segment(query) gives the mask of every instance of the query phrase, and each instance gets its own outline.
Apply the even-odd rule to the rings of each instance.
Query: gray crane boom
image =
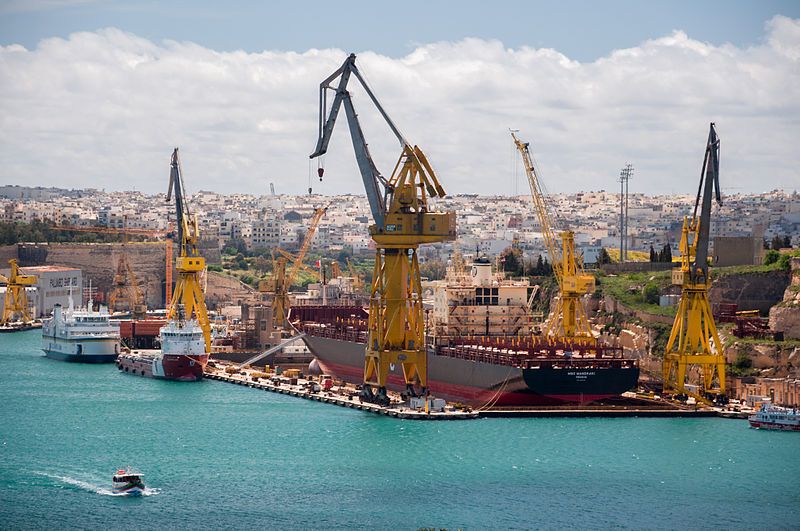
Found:
[[[719,162],[720,142],[717,136],[714,123],[712,121],[710,128],[698,192],[695,205],[693,217],[697,220],[697,210],[700,205],[700,213],[699,226],[697,230],[697,239],[695,243],[695,260],[692,266],[690,275],[697,280],[696,276],[701,273],[705,282],[708,278],[708,254],[710,231],[710,225],[712,201],[712,194],[714,194],[718,204],[722,204],[719,183]]]
[[[178,155],[178,149],[176,146],[171,157],[171,166],[169,184],[166,200],[168,203],[174,190],[176,211],[176,221],[178,241],[182,248],[185,244],[184,235],[184,230],[188,225],[184,225],[184,221],[188,224],[190,218],[188,208],[184,201],[185,195],[185,191],[181,175],[180,163]]]
[[[383,227],[385,218],[387,195],[392,193],[386,180],[378,170],[371,156],[347,87],[351,74],[355,75],[386,122],[403,147],[409,145],[394,123],[385,111],[355,65],[356,54],[351,54],[339,69],[322,81],[320,85],[319,135],[316,149],[309,157],[313,159],[326,153],[340,107],[344,104],[345,113],[347,117],[353,146],[374,221],[379,227]],[[335,90],[336,94],[329,111],[327,107],[327,90]],[[339,76],[338,86],[334,89],[331,85]],[[384,192],[380,191],[383,184]]]

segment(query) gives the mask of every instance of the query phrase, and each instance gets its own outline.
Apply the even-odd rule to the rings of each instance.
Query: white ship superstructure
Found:
[[[57,304],[52,317],[44,321],[42,328],[42,348],[47,357],[64,361],[91,363],[113,362],[119,353],[120,347],[120,336],[119,323],[111,321],[107,308],[101,306],[96,312],[89,301],[86,309],[75,309],[70,295],[69,308],[65,309]]]

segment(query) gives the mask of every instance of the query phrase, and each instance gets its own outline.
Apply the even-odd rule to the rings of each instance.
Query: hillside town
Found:
[[[362,195],[265,195],[224,194],[201,190],[189,197],[207,247],[222,249],[231,242],[240,242],[249,250],[298,247],[316,208],[327,207],[310,249],[333,251],[346,250],[356,255],[374,251],[366,228],[372,223],[366,198]],[[3,185],[0,189],[0,222],[30,223],[36,220],[61,226],[121,228],[166,231],[169,207],[161,194],[147,194],[135,191],[109,192],[92,189],[73,190]],[[735,194],[724,196],[722,206],[716,206],[711,227],[711,247],[719,265],[760,264],[763,260],[763,249],[778,236],[788,247],[800,245],[800,193],[776,190],[760,194]],[[435,201],[436,209],[456,211],[459,236],[456,244],[463,250],[494,256],[514,245],[530,256],[547,255],[540,227],[528,195],[504,196],[454,195]],[[560,228],[575,230],[575,241],[587,267],[596,264],[601,248],[620,249],[620,194],[607,191],[549,195]],[[628,197],[626,246],[629,251],[648,251],[678,244],[683,216],[692,214],[694,197],[688,195],[656,196],[634,193]],[[432,251],[448,256],[452,243],[440,243]]]

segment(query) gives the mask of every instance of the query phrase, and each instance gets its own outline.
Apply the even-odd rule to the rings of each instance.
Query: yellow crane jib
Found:
[[[681,254],[681,267],[672,273],[674,283],[681,286],[681,297],[665,352],[663,363],[664,393],[691,395],[700,400],[709,402],[709,396],[726,394],[726,362],[708,299],[710,283],[708,252],[712,202],[712,195],[720,205],[721,197],[719,182],[719,160],[720,142],[716,132],[715,124],[711,122],[700,178],[700,183],[692,217],[684,217],[680,246]],[[690,386],[688,381],[694,369],[700,372],[700,392],[695,392]]]
[[[196,217],[191,215],[185,200],[186,195],[182,178],[182,172],[178,155],[178,148],[175,148],[171,158],[171,167],[169,185],[166,199],[168,203],[173,193],[175,197],[176,220],[179,249],[179,254],[176,258],[176,269],[178,273],[178,277],[167,315],[169,319],[178,318],[181,314],[180,309],[187,319],[195,318],[203,331],[207,353],[211,353],[211,328],[200,280],[200,275],[206,268],[205,260],[199,253],[198,246],[199,234],[198,221]]]
[[[418,146],[413,146],[406,140],[383,108],[355,65],[356,56],[352,53],[340,67],[320,84],[319,136],[315,151],[310,155],[311,159],[325,155],[340,107],[344,106],[357,162],[374,222],[368,230],[376,245],[375,266],[371,290],[368,339],[365,355],[364,380],[364,398],[380,403],[387,403],[386,386],[391,365],[401,366],[408,391],[415,394],[415,386],[420,386],[424,392],[427,387],[427,356],[425,348],[421,280],[417,255],[418,245],[453,240],[457,233],[455,212],[431,212],[428,203],[429,198],[444,197],[445,193],[424,153]],[[369,152],[347,85],[351,76],[355,76],[401,145],[402,152],[388,180],[377,168]],[[335,93],[329,108],[327,102],[329,92]],[[325,169],[320,165],[318,172],[321,180]]]
[[[8,261],[10,268],[10,272],[8,277],[0,274],[0,282],[6,283],[6,290],[2,318],[0,324],[7,325],[18,320],[25,324],[30,323],[32,320],[29,309],[26,288],[35,286],[38,280],[35,275],[25,275],[20,273],[18,263],[16,259],[11,259]]]
[[[574,232],[566,230],[559,233],[560,247],[557,240],[549,212],[544,188],[534,165],[529,143],[521,141],[512,130],[511,136],[522,158],[531,191],[531,196],[536,214],[559,288],[559,293],[552,319],[545,324],[543,331],[546,336],[569,340],[579,340],[585,343],[596,343],[584,306],[581,302],[582,296],[595,290],[595,277],[584,273],[582,260],[575,251]]]

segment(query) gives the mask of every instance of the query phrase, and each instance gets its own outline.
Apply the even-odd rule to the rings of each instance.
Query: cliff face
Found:
[[[783,299],[786,288],[789,283],[789,272],[783,271],[769,271],[767,272],[732,274],[714,279],[709,294],[709,299],[712,305],[716,303],[737,303],[740,310],[758,310],[764,314]]]
[[[159,243],[97,244],[20,244],[16,250],[22,266],[41,265],[60,265],[82,269],[85,282],[91,279],[93,286],[106,297],[112,286],[119,259],[125,253],[136,277],[137,282],[145,294],[146,302],[149,308],[163,308],[166,271],[165,256],[166,252],[165,243]],[[244,285],[236,279],[209,271],[207,279],[207,305],[213,309],[219,304],[235,303],[241,300],[251,300],[258,297],[257,291]],[[177,279],[177,273],[173,266],[173,284]],[[177,248],[173,248],[173,257],[177,252]]]
[[[788,339],[800,339],[800,257],[795,257],[791,259],[791,280],[783,295],[783,299],[770,310],[770,329],[784,332],[784,337]]]
[[[18,251],[21,265],[60,265],[82,269],[85,282],[91,279],[93,287],[97,288],[98,292],[107,295],[111,288],[119,259],[125,253],[136,277],[137,282],[144,293],[148,307],[159,308],[164,306],[164,286],[166,274],[165,256],[167,252],[163,243],[156,243],[100,244],[60,244],[56,243],[46,244],[19,244]],[[177,279],[177,275],[173,270],[173,279]]]

